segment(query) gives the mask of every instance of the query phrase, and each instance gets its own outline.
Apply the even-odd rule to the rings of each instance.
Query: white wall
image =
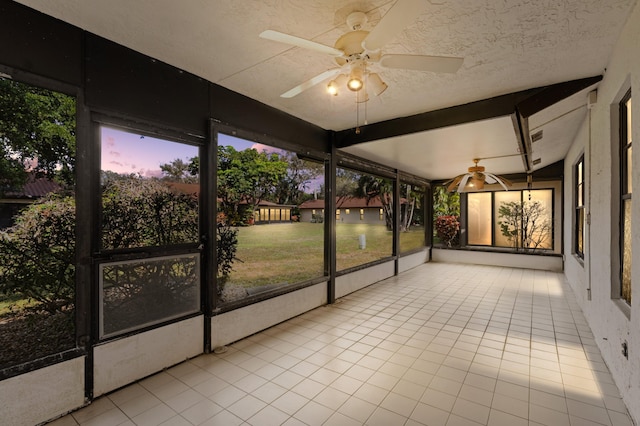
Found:
[[[640,36],[640,7],[636,4],[613,51],[603,79],[598,88],[598,101],[591,111],[591,123],[587,120],[578,135],[565,161],[566,190],[568,204],[565,208],[565,240],[567,244],[567,254],[566,275],[591,326],[596,341],[630,412],[636,424],[640,424],[640,231],[640,201],[636,195],[632,209],[633,234],[632,285],[632,306],[625,308],[623,302],[612,298],[612,283],[615,279],[616,248],[619,242],[616,230],[618,226],[616,178],[618,171],[612,151],[612,144],[617,143],[617,123],[611,112],[617,110],[620,98],[630,85],[634,101],[632,138],[636,141],[640,140],[640,84],[640,52],[637,47]],[[573,180],[570,169],[584,149],[587,163],[587,191],[590,195],[586,209],[591,216],[591,224],[588,228],[587,250],[583,267],[570,253],[572,237],[572,212],[570,200]],[[640,151],[636,148],[633,154],[633,188],[640,188]],[[629,343],[629,360],[622,356],[621,345],[624,340]],[[592,300],[587,299],[586,289],[591,285]]]
[[[104,343],[94,348],[94,397],[98,396],[128,384],[195,356],[203,352],[204,316],[198,316],[142,333]]]
[[[248,336],[265,329],[327,303],[327,283],[323,282],[318,284],[288,293],[215,316],[211,320],[211,326],[212,348],[227,345]]]
[[[556,256],[530,255],[525,254],[482,251],[446,249],[433,248],[432,253],[432,261],[437,262],[456,263],[501,266],[519,268],[543,270],[561,272],[563,267],[562,256]]]
[[[424,249],[418,252],[403,256],[399,258],[398,272],[401,273],[416,267],[429,261],[429,256],[431,249],[430,247],[425,247]]]
[[[393,276],[395,267],[394,261],[387,262],[356,271],[337,277],[336,278],[336,285],[335,294],[336,298],[340,298],[374,283]]]
[[[11,378],[0,382],[0,424],[4,426],[30,426],[48,421],[55,416],[59,416],[79,407],[84,404],[84,371],[85,357],[80,357],[56,364]]]

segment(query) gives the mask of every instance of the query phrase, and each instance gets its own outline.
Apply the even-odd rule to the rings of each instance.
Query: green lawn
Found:
[[[228,283],[247,287],[253,287],[269,284],[292,283],[316,277],[322,276],[324,257],[324,225],[316,223],[286,223],[243,227],[239,228],[237,257],[241,261],[236,261]],[[392,234],[385,226],[374,225],[338,223],[336,228],[337,248],[337,269],[341,270],[391,256]],[[421,246],[424,236],[422,229],[401,234],[401,247],[404,251]],[[366,237],[366,249],[359,249],[359,237],[363,233]]]
[[[9,313],[22,311],[24,308],[36,306],[37,302],[28,299],[24,299],[18,296],[7,296],[1,293],[0,294],[0,317]]]

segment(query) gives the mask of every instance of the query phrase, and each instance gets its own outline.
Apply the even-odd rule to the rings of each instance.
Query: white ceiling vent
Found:
[[[532,134],[531,135],[531,141],[532,143],[538,141],[542,139],[543,135],[543,130],[540,130]]]

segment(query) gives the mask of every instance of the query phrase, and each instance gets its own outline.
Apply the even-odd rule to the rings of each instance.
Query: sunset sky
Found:
[[[148,177],[161,177],[161,171],[159,166],[179,158],[188,163],[190,159],[198,155],[198,147],[128,132],[118,129],[102,126],[101,131],[101,169],[126,174],[133,173]],[[232,145],[237,150],[242,150],[253,147],[259,151],[265,150],[273,152],[274,148],[226,135],[220,133],[218,142],[222,145]]]

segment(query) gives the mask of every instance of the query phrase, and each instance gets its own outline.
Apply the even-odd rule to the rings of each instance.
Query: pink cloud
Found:
[[[283,154],[284,152],[283,150],[276,148],[272,146],[266,145],[259,143],[255,143],[250,147],[260,152],[261,152]]]

